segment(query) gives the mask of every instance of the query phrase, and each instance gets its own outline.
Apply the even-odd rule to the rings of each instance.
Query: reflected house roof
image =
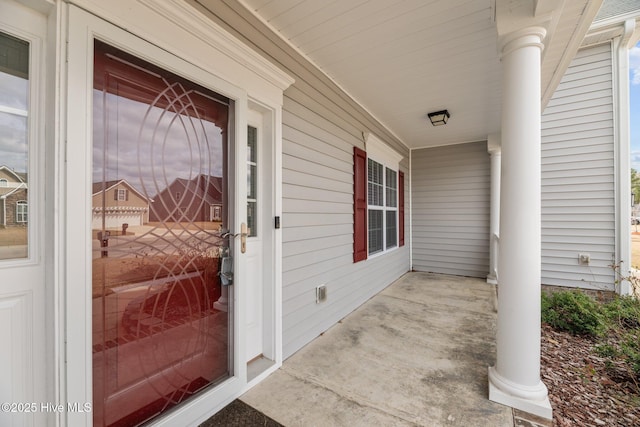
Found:
[[[26,192],[27,188],[26,183],[22,183],[20,186],[16,187],[10,187],[6,188],[4,187],[0,187],[0,198],[4,198],[9,196],[19,191],[25,190]]]
[[[0,168],[0,178],[8,180],[7,181],[6,187],[0,186],[0,197],[5,198],[19,191],[27,191],[27,173],[21,172],[17,172],[5,165],[1,165]]]
[[[222,204],[222,178],[208,175],[201,174],[192,179],[180,178],[175,179],[170,185],[154,197],[154,199],[164,197],[164,195],[167,191],[176,192],[181,192],[185,195],[189,194],[189,197],[194,196],[199,199],[203,199],[208,204]]]
[[[212,220],[209,208],[216,205],[222,205],[222,190],[223,186],[222,177],[200,174],[191,179],[183,178],[177,178],[155,196],[151,203],[150,221],[207,221]]]
[[[129,190],[135,193],[138,197],[147,201],[148,202],[152,202],[153,200],[148,198],[125,180],[121,179],[122,180],[114,180],[102,182],[94,182],[92,185],[92,196],[97,195],[103,191],[105,192],[110,190],[115,187],[121,184],[125,185]]]
[[[28,183],[28,174],[25,172],[17,172],[11,168],[5,165],[1,165],[0,168],[0,172],[9,176],[14,176],[16,180],[12,182]]]

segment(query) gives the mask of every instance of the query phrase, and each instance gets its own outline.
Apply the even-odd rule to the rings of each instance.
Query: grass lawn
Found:
[[[7,228],[0,228],[0,246],[4,246],[27,245],[27,227],[9,227]]]
[[[632,267],[640,269],[640,234],[632,234],[631,239],[632,240],[631,247],[631,265]],[[636,230],[634,229],[639,226],[632,225],[632,232]]]

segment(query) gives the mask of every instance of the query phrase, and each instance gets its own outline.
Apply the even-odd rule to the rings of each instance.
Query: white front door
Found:
[[[45,215],[44,194],[44,121],[42,80],[44,64],[43,52],[46,27],[46,18],[12,1],[0,3],[0,343],[0,401],[3,406],[0,412],[0,426],[22,426],[45,425],[47,413],[41,406],[47,401],[46,368],[47,368],[45,318],[46,285],[45,280],[45,250],[50,238],[44,226]]]
[[[247,222],[249,229],[246,255],[246,319],[246,358],[249,382],[270,369],[274,369],[281,356],[279,352],[278,319],[278,307],[276,302],[279,298],[277,284],[276,260],[280,249],[276,241],[281,218],[275,213],[279,211],[277,204],[278,180],[276,171],[279,157],[275,142],[274,128],[272,124],[274,120],[274,111],[250,101],[247,130]]]
[[[264,254],[263,245],[271,230],[271,225],[265,219],[265,199],[267,191],[264,187],[264,174],[267,167],[265,160],[269,152],[264,145],[262,117],[257,111],[250,111],[247,129],[247,222],[249,231],[247,241],[247,281],[248,293],[246,322],[247,328],[247,362],[251,362],[263,354],[263,321],[264,309],[263,305],[264,295],[263,289],[265,277],[264,266]]]

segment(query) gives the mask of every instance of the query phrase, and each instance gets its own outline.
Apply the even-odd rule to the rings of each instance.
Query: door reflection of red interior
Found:
[[[118,50],[95,41],[93,172],[93,254],[92,273],[94,426],[135,426],[154,418],[200,391],[229,377],[230,330],[228,308],[222,298],[219,274],[220,259],[228,253],[228,239],[222,238],[220,230],[227,228],[227,127],[229,101],[210,91]]]

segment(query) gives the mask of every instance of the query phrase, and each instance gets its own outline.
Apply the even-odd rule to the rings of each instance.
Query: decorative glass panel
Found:
[[[368,214],[368,240],[369,254],[373,254],[379,252],[383,250],[383,210],[377,210],[369,209]]]
[[[29,175],[28,164],[28,143],[29,139],[28,128],[29,107],[28,103],[29,89],[29,43],[0,32],[0,197],[0,260],[5,259],[26,258],[28,253],[28,179]]]
[[[227,159],[231,144],[227,139],[230,100],[169,72],[97,41],[94,77],[92,236],[93,257],[91,286],[93,322],[93,426],[138,426],[178,405],[206,388],[220,383],[232,374],[230,309],[218,274],[229,254],[228,219]]]

